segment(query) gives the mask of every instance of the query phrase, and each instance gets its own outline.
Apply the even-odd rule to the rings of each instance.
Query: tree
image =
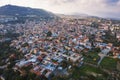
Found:
[[[52,36],[52,32],[50,31],[47,32],[47,37],[51,37]]]
[[[93,22],[91,25],[91,27],[98,28],[99,24],[97,22]]]

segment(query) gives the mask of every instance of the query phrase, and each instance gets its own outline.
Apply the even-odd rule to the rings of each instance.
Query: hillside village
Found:
[[[25,23],[9,24],[3,25],[5,24],[0,24],[0,32],[1,36],[4,35],[10,31],[14,31],[11,33],[16,33],[20,35],[16,39],[12,40],[10,46],[19,51],[21,56],[22,55],[24,56],[18,60],[17,58],[16,60],[17,55],[13,52],[8,58],[3,60],[6,64],[4,65],[1,65],[0,68],[4,69],[8,67],[6,65],[8,65],[10,59],[12,58],[14,60],[15,58],[15,65],[11,68],[15,71],[19,71],[21,75],[25,75],[25,70],[24,72],[23,67],[31,68],[28,71],[35,74],[38,76],[43,76],[47,78],[50,78],[53,74],[57,76],[60,75],[70,75],[69,70],[73,68],[73,66],[81,67],[85,64],[92,64],[85,60],[87,60],[85,55],[92,51],[98,53],[92,53],[98,56],[98,58],[94,57],[90,59],[96,62],[95,66],[101,66],[101,64],[102,60],[106,57],[111,57],[114,59],[119,59],[120,57],[120,44],[119,46],[120,40],[120,24],[118,23],[113,24],[111,20],[106,20],[104,23],[102,19],[96,19],[92,18],[86,19],[77,19],[67,18],[63,18],[61,19],[49,21],[31,21],[27,20]],[[1,37],[0,43],[1,42],[3,42],[10,39],[11,38],[7,38]],[[108,37],[112,36],[113,41]],[[6,23],[6,20],[2,19],[1,18],[2,22],[4,20]],[[2,79],[5,76],[1,76]],[[62,73],[59,72],[63,71],[62,72]]]

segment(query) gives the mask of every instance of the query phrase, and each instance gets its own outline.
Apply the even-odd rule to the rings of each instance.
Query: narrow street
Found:
[[[99,66],[101,62],[104,58],[105,57],[106,57],[110,50],[109,49],[105,49],[101,51],[98,55],[100,56],[100,60],[98,62],[98,66]]]

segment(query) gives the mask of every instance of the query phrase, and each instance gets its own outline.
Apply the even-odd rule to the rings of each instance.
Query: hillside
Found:
[[[26,7],[17,6],[11,5],[6,5],[1,7],[0,8],[0,15],[11,16],[37,16],[47,18],[54,17],[55,15],[53,13],[46,11],[42,9],[37,9]]]

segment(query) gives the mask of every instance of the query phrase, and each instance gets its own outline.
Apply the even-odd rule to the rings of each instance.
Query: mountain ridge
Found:
[[[41,17],[52,17],[56,16],[52,13],[42,9],[33,8],[27,7],[18,6],[14,5],[4,5],[6,6],[1,6],[0,9],[0,15],[13,16],[22,16],[33,15]]]

